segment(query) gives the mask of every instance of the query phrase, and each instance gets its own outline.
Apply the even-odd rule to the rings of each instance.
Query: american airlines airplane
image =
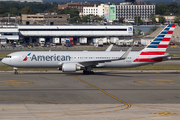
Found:
[[[4,58],[2,59],[2,63],[14,67],[15,72],[13,73],[18,74],[17,69],[18,68],[58,68],[58,69],[63,71],[64,72],[75,72],[82,69],[84,74],[93,74],[95,73],[91,70],[94,68],[124,68],[135,67],[149,64],[153,64],[157,62],[161,62],[167,60],[168,60],[169,55],[165,53],[176,25],[174,24],[170,24],[164,28],[158,36],[154,38],[150,44],[146,46],[143,50],[139,51],[131,51],[130,47],[126,52],[120,51],[111,51],[112,45],[110,45],[108,49],[105,51],[27,51],[15,52],[8,55]]]

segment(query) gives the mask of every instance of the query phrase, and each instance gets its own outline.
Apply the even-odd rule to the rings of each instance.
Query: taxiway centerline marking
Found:
[[[83,80],[72,74],[71,73],[72,76],[81,81],[84,82],[84,83],[89,85],[99,90],[107,95],[120,102],[121,102],[126,106],[128,106],[124,109],[128,109],[132,106],[131,105],[122,100],[121,100],[118,98],[110,94],[102,89],[87,82]],[[122,108],[122,110],[123,110],[123,109]]]

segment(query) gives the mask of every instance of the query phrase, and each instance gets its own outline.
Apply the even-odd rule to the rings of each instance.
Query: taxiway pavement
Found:
[[[67,74],[60,72],[21,72],[17,75],[14,75],[13,72],[0,72],[0,120],[8,119],[15,120],[24,120],[22,119],[32,120],[36,119],[41,120],[55,119],[78,120],[85,120],[83,119],[92,120],[122,120],[126,119],[141,120],[148,119],[157,120],[167,120],[171,119],[178,120],[180,116],[180,76],[179,72],[172,71],[166,72],[151,71],[147,72],[141,71],[98,71],[93,75],[84,75],[80,72],[71,74]]]

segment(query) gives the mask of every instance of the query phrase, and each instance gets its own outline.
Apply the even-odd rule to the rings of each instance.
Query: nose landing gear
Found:
[[[18,74],[17,69],[16,67],[13,67],[14,71],[14,74]]]

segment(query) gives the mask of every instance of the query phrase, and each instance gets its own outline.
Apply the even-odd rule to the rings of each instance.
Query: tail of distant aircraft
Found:
[[[140,53],[139,58],[137,58],[133,61],[136,62],[161,62],[163,58],[162,56],[164,56],[167,48],[169,44],[171,38],[176,25],[177,24],[170,24],[164,28],[160,33],[160,34],[156,35],[158,36],[154,38],[152,42],[143,49]],[[155,59],[152,59],[153,58]]]

